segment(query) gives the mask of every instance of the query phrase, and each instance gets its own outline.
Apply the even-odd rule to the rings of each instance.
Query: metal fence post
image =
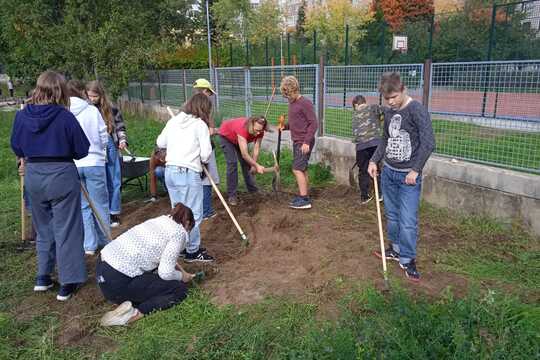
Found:
[[[184,102],[188,101],[187,100],[187,94],[186,81],[187,83],[186,71],[187,70],[183,69],[183,92]]]
[[[162,95],[161,83],[160,72],[159,70],[156,70],[157,78],[158,82],[159,100],[160,106],[163,106]]]
[[[317,89],[318,95],[318,100],[317,98],[318,106],[319,129],[318,132],[319,136],[324,136],[324,118],[325,102],[324,104],[325,96],[325,71],[324,56],[320,56],[319,65],[316,71],[316,77],[318,77]]]
[[[251,68],[247,67],[244,70],[244,78],[245,98],[245,111],[246,117],[252,116],[251,115],[251,90],[250,83],[251,85],[250,73],[250,69]]]
[[[492,8],[491,26],[488,46],[487,53],[487,61],[491,61],[493,44],[495,31],[496,13],[497,9],[497,5],[494,4]],[[485,115],[486,108],[487,102],[487,96],[489,79],[490,73],[490,68],[488,64],[485,72],[484,89],[482,100],[482,111],[481,113],[483,118]]]
[[[232,67],[233,67],[233,45],[231,41],[229,44],[230,62],[229,66]]]
[[[291,60],[290,43],[290,34],[291,33],[287,32],[287,65],[289,65],[291,64]]]
[[[317,34],[316,30],[314,30],[313,35],[313,63],[316,64],[317,62]]]
[[[435,14],[433,14],[431,18],[430,25],[429,35],[428,48],[428,58],[431,59],[432,59],[432,48],[434,32],[434,24]]]
[[[431,66],[432,60],[430,59],[426,59],[423,66],[423,93],[422,102],[425,108],[429,109],[429,102],[431,82]]]
[[[215,107],[219,113],[220,109],[219,108],[220,105],[219,96],[219,87],[218,72],[217,68],[213,68],[214,75],[214,79],[215,83],[213,84],[214,86],[214,88],[217,93],[218,94],[214,97],[215,99]]]

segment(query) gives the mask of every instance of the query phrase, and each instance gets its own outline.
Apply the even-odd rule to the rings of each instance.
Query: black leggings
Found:
[[[131,278],[118,271],[99,258],[96,267],[96,275],[99,287],[104,296],[107,300],[117,304],[127,301],[131,301],[136,308],[143,314],[147,314],[155,310],[163,310],[171,307],[179,303],[185,299],[187,295],[187,287],[182,281],[172,280],[163,280],[157,274],[151,273],[147,273]]]
[[[362,197],[368,197],[370,192],[372,182],[371,178],[367,171],[370,160],[378,146],[375,146],[356,151],[356,160],[359,172],[359,176],[358,176],[360,192]],[[380,187],[380,175],[377,180]],[[381,193],[381,189],[379,188],[379,193]]]

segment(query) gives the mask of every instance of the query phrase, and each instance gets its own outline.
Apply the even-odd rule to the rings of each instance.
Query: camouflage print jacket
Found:
[[[381,119],[383,115],[382,107],[374,104],[373,105],[363,104],[358,109],[353,111],[352,126],[352,130],[355,144],[371,143],[375,140],[381,140]]]

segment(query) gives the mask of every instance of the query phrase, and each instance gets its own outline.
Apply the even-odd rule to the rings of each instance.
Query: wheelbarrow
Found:
[[[147,190],[147,175],[149,171],[149,167],[150,157],[142,157],[136,156],[131,153],[128,155],[122,155],[121,160],[121,166],[122,178],[124,179],[122,183],[122,187],[129,185],[134,185],[139,187],[143,192]],[[133,182],[137,182],[137,184],[133,184]]]

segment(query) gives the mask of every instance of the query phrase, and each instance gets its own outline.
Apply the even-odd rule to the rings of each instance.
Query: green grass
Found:
[[[539,287],[539,242],[522,231],[519,227],[503,225],[490,219],[461,215],[422,204],[421,220],[443,229],[455,240],[445,248],[436,250],[436,267],[443,271],[462,274],[472,281],[491,281],[484,290],[473,288],[461,298],[455,298],[449,290],[435,298],[409,294],[393,282],[390,293],[380,293],[368,283],[344,282],[337,279],[327,286],[347,290],[333,300],[338,308],[337,315],[326,318],[324,305],[316,302],[299,302],[286,298],[270,298],[253,305],[219,307],[211,303],[209,295],[197,288],[183,304],[147,317],[128,328],[110,329],[95,328],[97,335],[115,339],[116,347],[101,356],[105,359],[370,359],[376,358],[393,359],[411,358],[420,359],[538,359],[539,345],[540,309],[534,301]],[[61,325],[55,316],[47,315],[19,321],[11,312],[14,306],[31,292],[35,259],[32,252],[16,252],[15,247],[19,240],[19,204],[18,179],[9,143],[13,113],[0,113],[0,193],[2,197],[0,284],[0,358],[19,359],[94,359],[95,343],[71,348],[60,347],[54,340]],[[152,120],[126,115],[131,150],[137,154],[149,154],[163,125]],[[325,186],[332,182],[331,173],[323,167],[313,166],[311,176],[317,186]],[[294,180],[290,172],[290,153],[285,152],[283,158],[283,183],[294,189]],[[124,194],[124,201],[147,197],[133,187]],[[222,154],[218,151],[219,167],[223,177],[224,165]],[[269,177],[257,179],[265,187],[269,186]],[[263,153],[261,162],[272,163],[269,155]],[[503,283],[506,287],[497,287],[495,283]]]

